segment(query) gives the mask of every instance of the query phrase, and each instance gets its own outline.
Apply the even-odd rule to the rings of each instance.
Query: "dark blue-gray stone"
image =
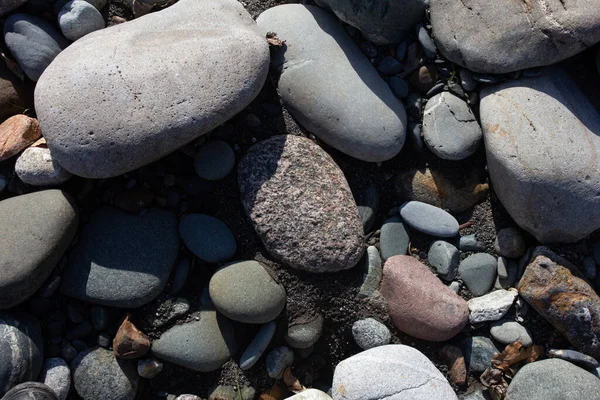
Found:
[[[403,61],[406,55],[408,44],[406,41],[402,41],[396,48],[396,54],[395,56],[397,60],[402,61]]]
[[[199,258],[204,261],[211,263],[217,263],[225,261],[232,258],[237,248],[236,242],[232,232],[223,221],[214,217],[202,214],[191,214],[182,217],[179,229],[182,238],[187,247]]]
[[[464,90],[468,91],[472,91],[476,89],[477,84],[475,80],[474,80],[470,71],[466,69],[462,68],[464,69],[460,69],[459,76],[460,74],[461,84]]]
[[[231,147],[226,142],[219,140],[214,140],[208,142],[201,146],[195,156],[194,163],[194,167],[198,175],[202,178],[208,180],[219,180],[224,178],[233,170],[235,162],[235,155]]]
[[[429,35],[426,28],[422,25],[418,25],[416,29],[417,31],[418,39],[422,47],[426,57],[431,60],[435,58],[437,53],[437,48],[435,44]]]
[[[380,242],[381,256],[384,261],[393,256],[398,255],[406,255],[408,250],[409,236],[402,220],[400,217],[395,216],[386,220],[382,226],[380,234]]]
[[[179,251],[179,239],[176,216],[168,211],[153,209],[142,215],[132,214],[112,208],[101,208],[92,214],[88,223],[83,229],[77,244],[69,256],[67,267],[63,273],[61,290],[65,295],[96,304],[114,307],[131,308],[140,307],[157,297],[165,287]]]
[[[492,341],[486,337],[480,336],[475,336],[473,337],[469,337],[461,341],[461,345],[466,363],[470,370],[476,373],[481,373],[486,369],[491,366],[491,359],[496,355],[500,353]]]
[[[389,83],[391,88],[394,93],[398,98],[402,99],[407,97],[409,93],[409,86],[408,82],[404,79],[400,77],[396,76],[391,76]]]
[[[185,284],[189,274],[191,266],[188,259],[181,259],[177,264],[172,274],[171,286],[170,289],[170,294],[175,295],[183,288]]]
[[[239,365],[242,370],[248,370],[258,361],[268,346],[275,332],[276,326],[275,322],[271,321],[261,327],[253,340],[243,353],[240,359]]]
[[[458,233],[459,225],[455,218],[447,212],[437,207],[422,202],[414,201],[410,201],[400,206],[400,213],[404,222],[414,229],[432,236],[443,237],[455,237]]]
[[[581,367],[590,370],[594,369],[600,365],[598,361],[594,358],[590,356],[580,352],[574,350],[562,349],[551,349],[547,352],[549,357],[559,358],[568,361]]]
[[[497,262],[496,258],[486,253],[476,253],[461,261],[459,265],[458,271],[463,281],[473,296],[480,296],[488,292],[494,283],[496,277],[497,267]]]
[[[422,132],[421,125],[417,123],[412,122],[408,124],[407,133],[408,140],[414,150],[418,152],[422,152],[424,148],[424,144],[423,139],[421,133]]]
[[[402,71],[402,65],[396,58],[389,56],[385,56],[380,62],[378,66],[379,71],[384,75],[390,76],[398,74]]]
[[[460,254],[458,249],[450,243],[439,240],[432,243],[429,249],[428,256],[428,264],[433,267],[441,278],[447,281],[451,281],[455,278],[460,259]]]

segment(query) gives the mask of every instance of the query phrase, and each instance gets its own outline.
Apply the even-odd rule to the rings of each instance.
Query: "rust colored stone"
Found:
[[[448,375],[450,381],[457,386],[462,387],[467,385],[467,370],[463,353],[462,353],[461,349],[456,346],[450,345],[445,345],[440,351],[440,356],[449,369]]]
[[[519,294],[560,333],[568,339],[571,344],[579,350],[594,357],[600,357],[600,298],[593,289],[583,278],[576,268],[566,260],[555,254],[545,247],[537,247],[534,253],[533,260],[527,267],[518,285]]]
[[[41,131],[37,120],[21,114],[10,118],[0,125],[0,161],[5,160],[17,154],[41,137]]]
[[[436,83],[438,76],[435,66],[430,64],[421,67],[416,71],[412,75],[410,81],[410,86],[418,91],[422,92],[426,92],[432,88]]]
[[[150,340],[145,334],[140,331],[129,321],[130,315],[127,314],[118,331],[113,341],[113,350],[116,357],[122,359],[133,359],[141,357],[147,354],[150,348]]]

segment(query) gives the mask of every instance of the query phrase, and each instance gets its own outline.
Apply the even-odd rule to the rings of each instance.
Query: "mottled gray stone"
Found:
[[[477,150],[482,140],[482,130],[467,103],[449,92],[442,92],[429,99],[423,113],[423,135],[425,144],[434,154],[443,159],[456,161],[467,158]]]
[[[213,263],[219,263],[231,259],[235,253],[237,246],[235,238],[228,226],[221,220],[211,216],[202,214],[190,214],[182,217],[179,227],[180,234],[185,244],[197,257],[206,262]]]
[[[155,356],[183,367],[202,372],[210,372],[218,369],[238,350],[233,327],[231,321],[219,314],[214,310],[204,310],[200,312],[200,321],[193,320],[184,324],[174,326],[162,334],[160,338],[152,343],[152,351]]]
[[[355,400],[392,398],[397,399],[425,400],[438,399],[450,400],[457,399],[456,394],[444,376],[426,356],[414,348],[403,345],[385,345],[366,350],[342,361],[335,368],[332,387],[332,399],[337,400]]]
[[[49,186],[62,184],[71,178],[72,174],[67,171],[54,160],[49,149],[44,147],[29,147],[22,152],[15,164],[15,172],[20,179],[25,183],[35,186]]]
[[[11,53],[27,77],[36,82],[45,70],[53,61],[58,54],[69,45],[69,41],[62,36],[50,23],[38,17],[26,14],[19,13],[10,15],[4,22],[4,40]]]
[[[49,276],[77,233],[78,213],[74,200],[69,196],[58,190],[46,190],[10,198],[0,202],[0,280],[0,309],[13,307],[31,296]]]
[[[473,296],[480,296],[488,292],[494,283],[496,278],[497,264],[496,258],[486,253],[476,253],[461,261],[459,265],[458,271],[463,281]]]
[[[352,326],[352,334],[354,339],[360,348],[367,351],[368,349],[389,344],[391,338],[391,334],[388,328],[380,322],[372,318],[366,318],[355,322]]]
[[[447,281],[451,281],[455,278],[460,259],[460,253],[456,247],[450,243],[439,240],[432,243],[428,252],[428,264],[433,267],[441,278]]]
[[[69,392],[71,385],[71,375],[69,367],[66,362],[66,361],[60,358],[49,358],[44,361],[38,380],[52,389],[56,394],[59,400],[65,400]]]
[[[381,256],[384,261],[393,256],[398,255],[406,255],[408,250],[409,238],[406,228],[401,218],[397,216],[394,216],[383,222],[380,233],[380,240]]]
[[[105,28],[104,20],[97,8],[93,5],[85,0],[72,0],[65,4],[60,11],[58,17],[59,25],[64,36],[70,40],[75,41],[88,34],[94,31]]]
[[[210,296],[217,310],[227,317],[235,321],[252,324],[266,323],[275,319],[281,312],[285,306],[286,300],[286,293],[282,285],[275,281],[266,269],[258,261],[241,261],[228,264],[218,269],[213,275],[209,284]]]
[[[42,367],[43,347],[43,339],[40,325],[37,319],[29,314],[21,312],[0,312],[0,396],[2,396],[10,389],[17,384],[28,381],[32,381],[36,379]]]
[[[568,2],[556,0],[524,1],[504,1],[491,3],[485,0],[472,0],[467,3],[460,0],[437,0],[431,2],[430,11],[433,30],[439,51],[448,59],[473,71],[485,73],[505,73],[538,66],[553,64],[572,56],[600,41],[600,32],[597,28],[600,18],[600,0],[592,0]]]
[[[598,166],[600,159],[600,115],[564,72],[556,68],[546,68],[540,76],[510,81],[483,89],[480,108],[489,172],[496,194],[515,222],[543,243],[573,242],[583,238],[600,227],[600,171]]]
[[[62,276],[61,290],[65,295],[96,304],[114,307],[130,308],[139,307],[149,302],[158,296],[166,285],[179,251],[179,239],[176,216],[169,211],[153,209],[142,215],[132,214],[112,208],[101,208],[94,212],[82,231],[77,244],[69,255],[68,264]]]
[[[508,388],[507,395],[510,400],[568,400],[597,399],[600,392],[600,380],[592,374],[566,361],[558,359],[548,359],[527,364],[516,374]]]
[[[400,206],[400,214],[406,224],[419,231],[433,236],[442,237],[455,237],[458,233],[459,225],[455,218],[447,212],[439,208],[423,202],[415,201],[410,201]]]
[[[532,345],[533,341],[530,334],[526,328],[517,322],[508,320],[500,320],[491,324],[490,333],[495,340],[503,344],[509,344],[517,341],[521,342],[524,347],[528,347]]]
[[[461,342],[461,347],[465,357],[465,361],[470,370],[476,373],[482,373],[487,368],[492,366],[491,360],[495,355],[500,354],[492,341],[486,337],[480,336],[475,336],[473,337],[468,337]]]
[[[117,359],[112,351],[101,348],[94,348],[85,351],[78,354],[71,364],[73,375],[73,384],[77,393],[80,396],[85,399],[122,400],[133,400],[136,395],[139,379],[134,363],[130,360],[121,360]]]
[[[321,336],[323,329],[324,319],[322,315],[318,314],[313,320],[305,323],[295,324],[288,326],[288,330],[285,337],[286,342],[293,348],[300,348],[304,349],[312,347],[318,340]]]
[[[257,22],[264,33],[275,32],[287,43],[275,53],[272,62],[275,69],[281,70],[278,87],[284,104],[302,125],[332,147],[363,161],[376,162],[388,160],[398,154],[404,144],[406,125],[406,113],[404,107],[356,44],[341,26],[340,22],[325,11],[316,7],[297,4],[286,4],[268,9],[258,17]]]
[[[362,223],[352,194],[343,173],[328,154],[310,140],[298,136],[282,135],[263,140],[251,148],[238,165],[238,182],[245,211],[267,250],[274,258],[294,268],[311,272],[333,272],[350,268],[356,265],[364,252]]]
[[[268,346],[275,332],[276,326],[275,322],[271,321],[261,327],[255,337],[245,350],[241,356],[239,364],[242,370],[249,370],[260,358]]]
[[[72,173],[89,178],[107,178],[133,170],[163,157],[228,120],[248,105],[256,96],[265,82],[269,61],[268,45],[252,19],[240,3],[234,0],[181,0],[172,6],[127,23],[94,32],[77,41],[56,58],[36,87],[35,108],[46,139],[55,159]]]

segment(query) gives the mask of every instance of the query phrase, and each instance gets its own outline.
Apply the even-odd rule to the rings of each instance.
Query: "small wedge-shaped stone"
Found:
[[[122,323],[113,341],[113,350],[117,358],[126,359],[133,359],[141,357],[148,353],[150,346],[150,339],[142,332],[136,328],[134,324],[130,322],[130,315],[128,314]]]
[[[0,125],[0,162],[15,155],[25,149],[31,144],[41,137],[41,132],[38,122],[35,118],[31,118],[21,114],[19,114],[8,119]]]
[[[241,4],[234,0],[182,0],[168,8],[132,21],[88,34],[59,55],[39,79],[35,95],[35,107],[46,139],[56,161],[74,174],[90,178],[112,177],[137,168],[161,158],[226,121],[244,108],[256,97],[266,78],[269,62],[269,52],[267,42]]]
[[[376,162],[388,160],[398,154],[404,144],[406,127],[406,113],[404,107],[345,30],[337,19],[318,7],[295,4],[287,4],[269,9],[260,15],[256,22],[264,33],[274,31],[285,44],[275,55],[272,62],[275,68],[281,70],[278,86],[283,102],[293,115],[302,125],[329,145],[351,156],[365,161]]]

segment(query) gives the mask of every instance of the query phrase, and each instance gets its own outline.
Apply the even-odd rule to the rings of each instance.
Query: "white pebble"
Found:
[[[496,321],[503,317],[513,304],[518,295],[517,291],[513,289],[509,290],[498,290],[483,296],[473,298],[467,302],[468,307],[470,312],[469,317],[471,325],[472,324],[489,321]]]

